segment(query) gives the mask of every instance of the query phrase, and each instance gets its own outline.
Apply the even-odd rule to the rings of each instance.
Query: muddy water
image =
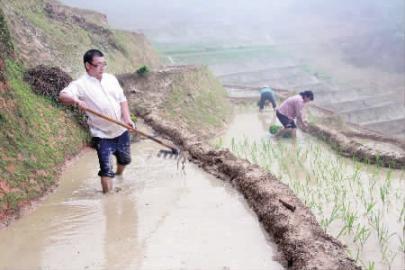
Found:
[[[260,114],[255,107],[239,107],[235,118],[219,144],[230,149],[242,157],[250,160],[268,169],[275,175],[289,186],[306,205],[310,207],[323,228],[329,233],[338,238],[348,246],[351,256],[357,260],[358,264],[365,268],[386,269],[405,269],[405,258],[403,250],[404,207],[405,195],[405,170],[391,170],[356,162],[340,156],[326,144],[298,130],[296,142],[289,139],[276,139],[268,134],[269,125],[276,120],[273,110],[267,110]]]
[[[103,195],[100,191],[99,179],[96,175],[98,167],[95,151],[89,150],[84,153],[65,170],[61,178],[59,187],[36,209],[0,232],[0,269],[252,269],[282,269],[281,265],[272,259],[275,249],[242,197],[230,185],[207,174],[192,164],[187,163],[184,171],[178,170],[174,159],[163,159],[155,157],[158,149],[152,142],[144,141],[133,145],[133,163],[128,167],[123,176],[114,178],[116,190],[113,194]]]

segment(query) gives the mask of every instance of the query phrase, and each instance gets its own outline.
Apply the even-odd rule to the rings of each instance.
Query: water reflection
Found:
[[[104,269],[128,269],[129,265],[133,269],[138,269],[143,257],[142,249],[139,243],[137,226],[138,218],[135,198],[128,196],[120,196],[124,194],[112,194],[107,196],[103,201],[103,210],[105,221],[104,250],[104,258],[105,260]],[[126,191],[119,191],[123,193]]]

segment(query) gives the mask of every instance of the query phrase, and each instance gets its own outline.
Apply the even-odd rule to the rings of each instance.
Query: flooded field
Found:
[[[60,180],[60,186],[34,210],[0,231],[0,269],[16,270],[25,269],[220,269],[283,269],[281,265],[272,258],[276,254],[275,247],[264,232],[255,215],[247,206],[242,196],[229,185],[204,172],[195,165],[187,163],[184,170],[178,169],[176,159],[164,159],[155,157],[160,148],[148,140],[133,145],[133,162],[127,169],[122,177],[116,177],[114,181],[115,189],[114,194],[102,195],[99,182],[97,157],[94,151],[88,150],[73,162],[64,172]]]
[[[361,163],[340,156],[327,145],[305,134],[298,132],[298,137],[296,142],[286,139],[277,140],[269,135],[268,129],[271,123],[275,121],[274,113],[270,110],[259,114],[256,108],[251,106],[240,107],[234,121],[230,126],[227,134],[215,142],[218,147],[226,147],[242,158],[246,158],[268,170],[289,186],[300,199],[310,208],[325,231],[339,239],[347,245],[350,256],[366,269],[401,269],[405,267],[404,261],[405,191],[405,171],[382,168]]]
[[[270,45],[259,45],[218,47],[178,46],[167,46],[160,48],[169,58],[171,63],[188,64],[206,64],[223,84],[258,89],[264,85],[269,85],[274,88],[286,89],[297,92],[308,89],[312,90],[315,95],[315,104],[334,112],[346,121],[357,124],[385,135],[405,139],[405,81],[402,74],[385,72],[374,68],[363,69],[358,67],[354,67],[344,61],[344,57],[329,46],[312,46],[308,44],[274,44]],[[308,49],[306,55],[302,54],[303,45]],[[245,91],[246,97],[250,97],[249,91]]]

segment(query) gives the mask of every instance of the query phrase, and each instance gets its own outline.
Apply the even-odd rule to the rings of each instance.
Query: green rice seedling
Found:
[[[388,220],[404,224],[405,208],[403,189],[399,188],[397,180],[400,176],[397,171],[384,169],[353,162],[345,158],[328,155],[328,151],[316,144],[299,144],[295,146],[281,141],[269,141],[265,140],[255,144],[244,138],[238,141],[234,140],[231,141],[233,152],[238,156],[246,158],[269,170],[292,189],[295,194],[311,209],[324,230],[343,241],[352,251],[353,258],[366,261],[361,263],[364,268],[379,269],[389,263],[398,264],[398,257],[403,255],[404,244],[403,237],[396,236],[393,242],[393,234],[400,235],[399,231],[391,231],[398,226],[389,226],[383,223]],[[367,255],[363,249],[367,242],[375,237],[379,242],[380,257],[368,262]],[[391,203],[396,203],[401,202],[400,207],[391,207]]]
[[[381,253],[383,253],[383,259],[388,265],[388,269],[391,269],[391,266],[394,260],[398,254],[399,253],[395,253],[390,250],[389,249],[388,245],[387,245],[385,250]]]
[[[376,202],[371,200],[371,201],[368,202],[366,206],[367,206],[366,209],[366,214],[369,215],[374,207],[375,207],[376,203]]]
[[[345,221],[348,232],[352,232],[354,223],[357,218],[357,215],[354,213],[346,213],[345,216]]]
[[[214,141],[214,148],[217,149],[223,148],[224,144],[223,138],[220,138]]]
[[[333,208],[329,217],[327,218],[323,218],[320,223],[322,228],[323,228],[326,233],[327,229],[332,222],[338,218],[338,215],[340,208],[336,203]]]
[[[379,190],[380,197],[382,202],[385,203],[386,201],[388,191],[388,187],[387,189],[386,185],[384,185],[380,187]]]
[[[376,166],[378,167],[378,168],[382,166],[382,163],[383,161],[378,153],[377,152],[375,159]]]
[[[378,209],[378,213],[370,217],[371,222],[371,226],[376,230],[378,238],[380,238],[381,230],[382,230],[381,225],[382,227],[381,219],[381,215],[379,210]]]
[[[399,248],[399,252],[405,253],[405,245],[404,236],[399,236],[397,233],[397,238],[398,236],[400,244]]]
[[[405,227],[405,201],[403,201],[403,202],[400,214],[398,221],[399,222],[401,222],[402,221]]]
[[[363,246],[365,242],[369,237],[371,233],[370,230],[363,225],[358,224],[356,231],[355,237],[354,238],[354,242],[359,242],[361,246]]]
[[[376,269],[375,266],[375,262],[373,261],[369,261],[366,267],[366,270],[375,270]]]
[[[275,134],[283,127],[275,124],[272,124],[269,128],[269,132],[274,135]]]
[[[232,152],[237,152],[236,149],[236,147],[235,138],[232,138],[231,141],[231,146]]]

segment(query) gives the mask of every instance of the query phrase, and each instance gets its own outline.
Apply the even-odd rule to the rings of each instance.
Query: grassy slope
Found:
[[[190,71],[177,74],[173,82],[171,90],[166,100],[163,104],[162,113],[169,119],[179,121],[186,124],[187,130],[192,130],[198,133],[205,131],[213,130],[222,128],[231,114],[231,106],[227,99],[225,90],[206,67]]]
[[[159,58],[145,40],[143,35],[109,29],[101,15],[85,11],[81,14],[67,9],[67,20],[50,16],[43,8],[49,2],[57,6],[53,0],[42,0],[6,1],[0,0],[2,7],[0,11],[0,65],[0,187],[0,221],[8,214],[16,213],[26,201],[39,197],[55,183],[59,165],[63,163],[67,157],[76,154],[88,138],[87,132],[81,128],[73,119],[49,100],[35,95],[22,79],[24,69],[16,58],[23,61],[24,65],[28,67],[43,64],[59,66],[74,76],[83,72],[81,58],[84,51],[92,47],[100,48],[106,53],[109,63],[110,72],[118,72],[133,71],[144,63],[153,66],[159,63]],[[85,15],[86,21],[74,24],[71,14]]]
[[[15,210],[22,201],[38,197],[51,186],[55,183],[58,170],[57,166],[63,163],[66,156],[76,154],[87,138],[87,133],[83,130],[71,119],[67,118],[64,112],[54,106],[50,101],[36,95],[31,90],[22,80],[22,68],[12,60],[6,60],[6,75],[10,90],[1,93],[1,98],[9,105],[6,109],[1,111],[0,152],[0,180],[3,184],[4,191],[11,190],[0,198],[0,211],[6,209]]]
[[[133,73],[123,74],[118,77],[123,87],[126,91],[131,111],[140,115],[146,115],[150,113],[157,115],[161,118],[177,124],[176,128],[185,128],[202,138],[210,138],[215,135],[224,128],[232,113],[232,108],[225,90],[220,83],[206,67],[196,66],[179,66],[175,68],[168,68],[157,71],[153,71],[145,76],[141,76]],[[132,91],[137,88],[140,91]]]
[[[24,65],[31,67],[36,65],[43,64],[60,67],[74,77],[83,73],[82,58],[83,53],[90,48],[98,48],[105,52],[109,65],[109,72],[115,73],[132,72],[144,64],[156,67],[159,63],[159,57],[141,34],[109,29],[104,17],[98,13],[65,7],[52,0],[0,0],[4,6],[6,17],[9,22],[10,28],[18,57],[24,61]]]
[[[118,72],[133,71],[138,65],[145,63],[156,64],[158,57],[149,46],[142,35],[129,34],[121,31],[109,30],[108,35],[103,36],[68,22],[53,19],[44,14],[43,7],[48,0],[38,0],[16,1],[7,1],[2,8],[7,9],[4,17],[0,9],[1,36],[0,79],[4,78],[4,83],[0,83],[0,221],[9,213],[15,213],[27,201],[39,197],[55,183],[59,165],[70,155],[76,154],[88,138],[87,133],[67,114],[49,100],[34,94],[22,79],[24,68],[16,58],[23,60],[24,66],[33,66],[39,63],[60,66],[73,75],[82,72],[81,55],[88,47],[101,47],[107,54],[110,72]],[[163,117],[185,122],[187,127],[193,130],[212,130],[223,127],[232,110],[226,99],[225,90],[206,68],[176,73],[168,96],[167,95],[160,108]],[[32,45],[21,42],[30,37],[34,30]],[[21,34],[21,21],[28,33]],[[95,22],[99,19],[97,14],[88,21]],[[13,25],[10,36],[7,25]],[[14,54],[13,43],[16,49]]]
[[[10,41],[9,33],[0,9],[0,47],[8,50],[1,50],[0,61],[5,64],[1,66],[3,81],[0,88],[0,198],[0,219],[7,213],[15,212],[26,201],[40,196],[55,183],[58,167],[64,161],[65,157],[77,153],[87,138],[87,133],[72,119],[48,100],[34,94],[28,86],[22,81],[23,68],[13,58],[13,47]]]

